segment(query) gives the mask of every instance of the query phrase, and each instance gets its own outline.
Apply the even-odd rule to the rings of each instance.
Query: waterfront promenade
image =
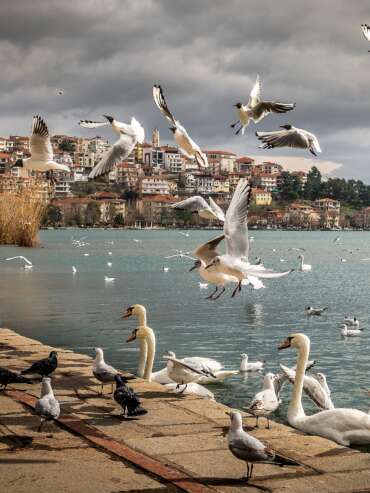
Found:
[[[306,436],[289,427],[273,422],[270,431],[263,426],[250,432],[266,442],[281,455],[294,459],[300,464],[296,467],[283,468],[256,464],[253,478],[248,485],[240,479],[246,471],[246,465],[234,458],[228,450],[225,436],[228,426],[227,406],[195,397],[172,394],[157,384],[135,379],[129,383],[139,394],[149,414],[136,419],[123,419],[119,417],[120,410],[109,396],[99,397],[100,384],[91,376],[91,357],[58,348],[59,365],[52,379],[55,393],[61,404],[62,413],[57,423],[47,423],[41,433],[37,433],[38,417],[31,413],[41,385],[15,385],[0,393],[0,490],[9,493],[29,493],[47,491],[75,493],[96,492],[116,493],[129,491],[146,492],[186,491],[197,493],[214,491],[227,492],[258,492],[329,493],[370,492],[370,455],[340,446],[333,442],[317,437]],[[0,329],[0,365],[15,370],[26,368],[34,360],[47,355],[53,348],[19,335],[8,329]],[[247,416],[243,419],[245,428],[253,426],[255,419]]]

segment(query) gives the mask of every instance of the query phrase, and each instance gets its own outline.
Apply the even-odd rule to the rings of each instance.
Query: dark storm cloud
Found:
[[[280,124],[289,122],[317,133],[323,149],[323,159],[344,164],[338,174],[360,177],[370,182],[369,148],[370,144],[369,105],[370,100],[368,43],[362,38],[359,24],[370,21],[368,2],[362,1],[351,3],[344,0],[304,1],[286,0],[282,2],[241,0],[170,0],[102,1],[16,0],[3,7],[0,19],[0,135],[28,132],[32,115],[37,112],[45,116],[52,131],[83,134],[76,124],[80,118],[99,118],[102,113],[112,113],[125,120],[134,114],[145,126],[149,138],[152,126],[160,129],[163,140],[171,140],[166,123],[152,102],[151,85],[156,82],[163,84],[170,108],[203,147],[225,147],[239,153],[265,156],[267,151],[259,151],[254,135],[255,127],[252,123],[246,137],[234,137],[228,125],[235,117],[232,106],[237,101],[247,99],[257,73],[261,76],[264,97],[298,102],[296,110],[286,115],[269,117],[258,126],[263,130],[277,129]],[[287,155],[306,157],[305,153],[295,150],[272,151],[270,156]],[[60,98],[56,94],[56,88],[63,88],[66,94]]]

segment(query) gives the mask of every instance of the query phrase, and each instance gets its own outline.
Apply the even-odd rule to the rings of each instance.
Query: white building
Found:
[[[164,152],[164,168],[171,173],[181,173],[183,169],[183,161],[181,156],[177,148],[171,147],[167,147],[167,146],[162,148]]]
[[[217,160],[219,163],[219,170],[216,172],[225,172],[230,173],[234,171],[235,164],[237,156],[233,153],[228,151],[218,150],[207,150],[203,152],[207,155],[207,159],[213,160]]]
[[[158,176],[148,176],[143,178],[139,182],[139,193],[143,195],[169,195],[171,190],[171,185],[169,181]]]
[[[214,178],[212,175],[204,174],[200,174],[195,176],[195,189],[197,193],[202,194],[210,194],[213,192]]]

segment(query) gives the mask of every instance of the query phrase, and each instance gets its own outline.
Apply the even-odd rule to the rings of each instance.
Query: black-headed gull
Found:
[[[194,196],[186,199],[182,201],[172,204],[170,207],[179,210],[184,210],[189,211],[193,213],[198,213],[199,216],[205,219],[217,219],[223,222],[225,219],[225,215],[221,208],[215,203],[211,197],[209,197],[209,205],[203,197],[199,196]]]
[[[280,126],[284,130],[280,130],[267,132],[256,132],[256,136],[263,142],[259,147],[264,149],[268,149],[280,147],[286,147],[308,149],[315,157],[317,154],[322,152],[318,140],[314,134],[303,129],[297,128],[289,124]]]

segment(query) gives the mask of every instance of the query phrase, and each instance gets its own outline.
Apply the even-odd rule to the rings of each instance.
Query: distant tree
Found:
[[[119,226],[123,226],[125,224],[124,217],[122,213],[118,213],[114,218],[114,225]]]
[[[321,174],[319,170],[316,166],[313,166],[307,175],[307,179],[304,190],[304,198],[310,200],[314,200],[318,199],[321,195],[321,184],[322,186],[321,178]]]
[[[70,153],[74,152],[75,150],[75,145],[71,142],[67,140],[63,140],[59,145],[59,149],[65,152]]]
[[[121,196],[121,198],[128,201],[132,201],[136,200],[138,196],[137,192],[129,190],[126,190]]]
[[[42,222],[42,224],[46,226],[48,225],[55,226],[61,223],[63,219],[63,215],[61,210],[60,207],[50,204],[49,204],[46,209]]]
[[[286,201],[293,201],[297,199],[301,196],[302,192],[302,187],[300,178],[295,174],[290,173],[289,171],[282,172],[281,179],[280,191],[279,195],[281,200]]]
[[[101,217],[101,213],[100,208],[97,202],[92,200],[87,205],[85,213],[85,224],[89,226],[93,226],[99,222]]]

